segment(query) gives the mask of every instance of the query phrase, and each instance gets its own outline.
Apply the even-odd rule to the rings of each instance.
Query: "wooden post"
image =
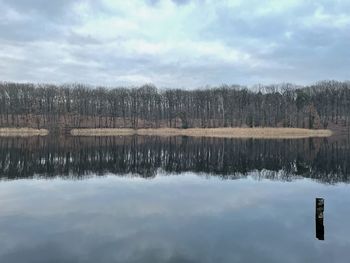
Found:
[[[319,240],[324,240],[324,203],[324,199],[322,198],[316,198],[316,204],[315,202],[316,210],[315,216],[316,230],[316,238]]]

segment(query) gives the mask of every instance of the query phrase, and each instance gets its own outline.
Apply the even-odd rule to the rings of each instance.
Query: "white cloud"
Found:
[[[6,7],[2,10],[2,14],[0,17],[0,23],[5,23],[3,24],[11,23],[15,22],[24,21],[28,19],[28,16],[26,15],[21,14],[15,10],[11,8]]]
[[[260,16],[264,16],[284,13],[292,11],[292,9],[301,5],[304,1],[300,0],[286,0],[282,1],[278,0],[271,0],[269,1],[260,1],[257,3],[255,3],[259,6],[254,11],[253,9],[253,13]]]
[[[319,6],[314,12],[311,16],[306,17],[303,22],[304,22],[305,26],[310,27],[308,28],[327,27],[332,27],[342,29],[349,29],[350,25],[350,15],[343,13],[331,14],[326,12],[324,7],[323,6]]]
[[[137,85],[150,82],[160,86],[179,87],[189,87],[237,83],[248,84],[286,81],[306,83],[329,77],[339,79],[347,78],[349,63],[345,58],[350,56],[347,46],[349,42],[348,29],[350,25],[349,6],[345,0],[336,2],[324,0],[317,2],[296,0],[276,1],[241,0],[207,1],[198,0],[178,2],[170,0],[148,1],[81,0],[72,2],[66,1],[61,5],[54,7],[34,1],[28,2],[23,6],[23,1],[0,0],[0,7],[5,13],[0,19],[0,79],[14,81],[77,82],[114,85]],[[335,60],[342,70],[333,71]],[[322,45],[322,53],[315,49],[318,45]],[[25,10],[30,7],[30,18]],[[318,65],[311,68],[310,64]]]

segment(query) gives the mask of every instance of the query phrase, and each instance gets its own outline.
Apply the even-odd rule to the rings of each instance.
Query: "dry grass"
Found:
[[[23,128],[0,128],[0,137],[21,137],[40,136],[45,136],[49,134],[49,131],[45,129],[41,129]]]
[[[331,130],[315,130],[296,128],[200,128],[180,129],[170,128],[148,129],[109,129],[73,129],[70,133],[74,136],[124,136],[133,135],[156,136],[180,136],[203,137],[237,138],[254,138],[277,139],[291,139],[298,138],[321,137],[328,137],[332,135]]]

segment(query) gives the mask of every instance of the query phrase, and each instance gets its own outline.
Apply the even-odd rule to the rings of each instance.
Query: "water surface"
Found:
[[[140,137],[116,138],[60,138],[56,140],[44,138],[18,139],[0,139],[0,262],[336,262],[348,262],[350,242],[350,228],[349,224],[350,208],[349,174],[350,168],[350,148],[347,140],[314,139],[292,140],[254,140]],[[324,225],[325,229],[324,240],[317,239],[315,225],[315,197],[323,197],[325,201]]]

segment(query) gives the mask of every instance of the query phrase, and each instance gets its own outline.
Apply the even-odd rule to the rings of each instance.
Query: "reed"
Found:
[[[297,128],[196,128],[182,129],[170,128],[148,129],[119,129],[102,128],[100,129],[74,129],[70,131],[73,136],[128,136],[132,135],[155,136],[180,136],[203,137],[239,138],[252,138],[275,139],[289,139],[298,138],[321,137],[328,137],[332,135],[332,131],[328,130],[316,130]]]
[[[41,129],[23,128],[0,128],[0,137],[21,137],[40,136],[45,136],[49,134],[49,131],[45,129]]]

